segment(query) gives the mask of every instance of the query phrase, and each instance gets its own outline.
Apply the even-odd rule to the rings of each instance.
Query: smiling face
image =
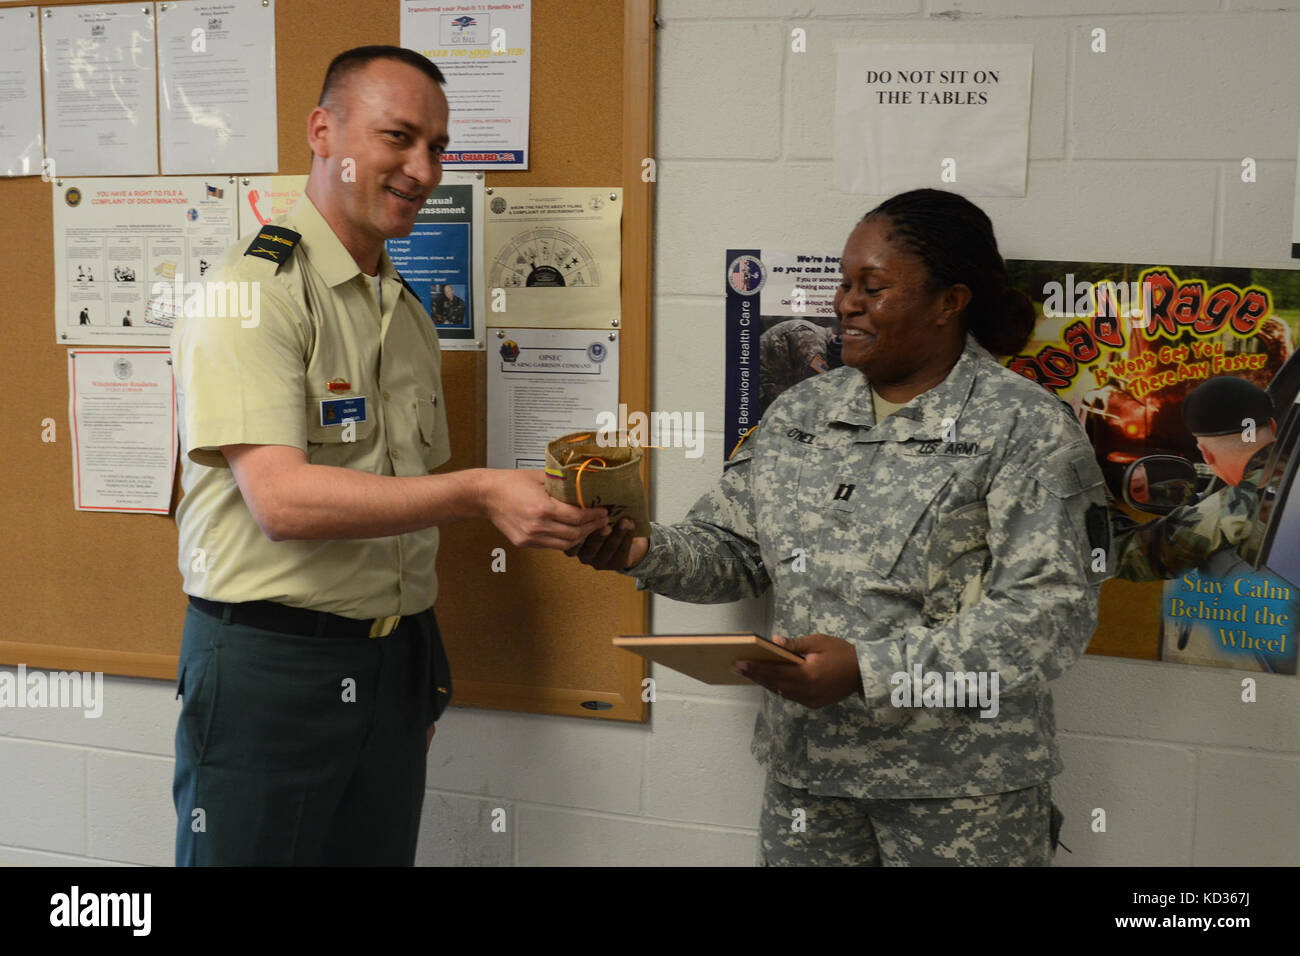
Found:
[[[833,303],[843,333],[842,362],[865,373],[877,391],[890,401],[905,401],[943,380],[960,354],[965,340],[960,314],[971,296],[965,284],[934,292],[929,289],[929,273],[920,259],[886,240],[891,226],[886,217],[879,215],[859,224],[849,236],[842,256],[842,279]]]
[[[307,193],[364,271],[373,272],[384,239],[409,235],[419,209],[442,179],[441,155],[448,142],[448,104],[442,89],[420,70],[396,60],[377,59],[351,75],[338,92],[338,109],[316,108],[309,119],[309,142],[316,157]]]

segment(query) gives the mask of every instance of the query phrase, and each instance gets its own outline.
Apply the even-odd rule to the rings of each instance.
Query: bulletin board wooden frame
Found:
[[[9,459],[0,476],[0,522],[6,537],[0,586],[0,664],[174,679],[186,601],[181,590],[174,511],[180,496],[178,466],[170,517],[82,512],[73,509],[65,346],[54,344],[50,321],[54,309],[51,183],[28,177],[0,180],[0,206],[12,227],[0,235],[0,282],[8,292]],[[453,668],[456,705],[644,722],[649,708],[642,698],[645,661],[611,645],[613,636],[646,631],[647,600],[628,577],[594,571],[556,552],[515,549],[488,522],[466,521],[443,527],[438,564],[440,596],[435,607]],[[653,155],[654,0],[535,0],[533,8],[530,170],[487,173],[486,185],[623,187],[621,311],[617,327],[599,331],[620,336],[620,399],[631,409],[649,409],[652,183],[642,181],[643,160]],[[280,173],[306,174],[309,162],[304,130],[330,58],[345,49],[368,43],[399,43],[399,4],[394,0],[363,0],[324,7],[306,0],[275,0]],[[488,329],[487,352],[443,352],[443,364],[453,455],[446,469],[483,466],[486,459],[486,367],[495,334]],[[494,548],[506,549],[506,572],[491,571]],[[43,6],[78,5],[70,0],[55,0]],[[42,439],[53,420],[55,441]],[[31,6],[4,0],[0,7]]]

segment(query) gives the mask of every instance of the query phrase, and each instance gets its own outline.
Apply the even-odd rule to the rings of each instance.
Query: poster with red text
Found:
[[[1295,675],[1300,592],[1300,494],[1293,495],[1300,364],[1294,353],[1300,326],[1300,271],[1175,265],[1009,260],[1011,281],[1033,299],[1039,316],[1031,342],[1005,363],[1071,404],[1094,447],[1113,503],[1117,579],[1105,583],[1095,652]],[[1190,422],[1183,404],[1194,390],[1226,376],[1242,381],[1206,390]]]

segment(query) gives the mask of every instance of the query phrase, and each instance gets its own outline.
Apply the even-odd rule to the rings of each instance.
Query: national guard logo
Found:
[[[728,268],[728,281],[732,290],[741,295],[748,295],[760,291],[766,279],[766,270],[760,259],[750,255],[742,255],[733,260]]]
[[[70,207],[76,207],[82,202],[82,194],[79,188],[75,187],[69,187],[65,192],[65,203]]]
[[[519,355],[519,346],[512,340],[507,339],[501,346],[500,353],[504,362],[512,363],[516,361]]]
[[[113,369],[117,378],[124,381],[130,378],[133,368],[132,363],[124,357],[120,357],[114,362]]]

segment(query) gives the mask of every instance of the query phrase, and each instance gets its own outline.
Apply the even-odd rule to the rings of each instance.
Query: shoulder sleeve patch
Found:
[[[246,251],[244,256],[256,256],[280,264],[288,260],[301,238],[299,233],[282,227],[267,225],[261,228]]]

